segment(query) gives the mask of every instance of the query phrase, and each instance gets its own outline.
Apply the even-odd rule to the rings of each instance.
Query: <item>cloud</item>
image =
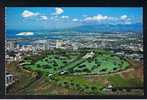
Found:
[[[34,33],[32,32],[21,32],[15,35],[23,35],[27,36],[30,35],[34,35]]]
[[[75,22],[78,21],[79,21],[79,20],[75,18],[71,20]]]
[[[61,16],[61,18],[66,19],[70,18],[68,17],[70,16]]]
[[[28,10],[24,10],[22,14],[22,17],[26,18],[29,17],[38,16],[39,14],[40,13],[35,13]]]
[[[110,19],[109,18],[108,16],[104,16],[100,14],[97,14],[99,15],[87,17],[83,20],[86,21],[98,21]]]
[[[42,20],[47,20],[49,18],[46,16],[40,16]]]
[[[21,15],[23,16],[21,17],[27,18],[31,18],[29,17],[33,18],[32,17],[36,19],[34,20],[39,20],[39,19],[43,20],[47,20],[48,18],[48,17],[37,12],[33,12],[28,10],[24,10]]]
[[[126,15],[122,15],[121,17],[120,15],[120,20],[121,20],[123,24],[131,24],[132,22],[131,23],[131,18],[130,18]]]
[[[52,14],[55,15],[59,15],[63,13],[65,11],[61,8],[55,8],[55,13]]]
[[[128,19],[128,16],[127,15],[123,15],[119,18],[122,20]]]
[[[123,15],[119,17],[109,16],[107,16],[99,14],[94,16],[88,16],[86,17],[81,21],[86,22],[94,22],[105,23],[118,24],[131,24],[132,23],[131,18],[130,19],[127,15]]]

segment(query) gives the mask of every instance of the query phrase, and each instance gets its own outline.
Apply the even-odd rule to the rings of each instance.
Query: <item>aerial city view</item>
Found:
[[[5,83],[6,95],[79,95],[116,96],[123,96],[132,95],[143,96],[144,94],[144,81],[143,48],[143,9],[139,7],[78,7],[6,7],[5,10]]]

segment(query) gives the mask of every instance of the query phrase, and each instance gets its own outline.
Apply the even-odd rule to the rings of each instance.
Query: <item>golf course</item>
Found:
[[[39,71],[48,74],[56,74],[54,73],[62,74],[59,72],[63,71],[69,74],[79,75],[84,74],[104,74],[111,73],[126,69],[129,67],[129,63],[126,61],[128,60],[121,57],[105,51],[100,50],[95,52],[92,51],[89,53],[82,54],[78,53],[79,54],[72,52],[72,54],[71,54],[68,52],[63,54],[61,53],[56,53],[52,54],[50,53],[43,58],[33,63],[32,62],[31,58],[28,58],[24,60],[24,65],[23,63],[24,68],[25,68],[29,70],[35,71]]]
[[[143,67],[134,67],[131,62],[130,59],[128,59],[122,56],[120,56],[108,51],[99,49],[95,49],[97,50],[71,51],[58,50],[50,51],[46,52],[40,56],[38,55],[34,57],[35,56],[26,56],[23,61],[19,62],[19,71],[18,70],[18,69],[14,72],[17,72],[23,76],[28,77],[28,80],[26,77],[24,82],[19,81],[17,87],[15,85],[15,88],[10,91],[10,94],[15,91],[16,94],[25,94],[30,95],[35,94],[48,95],[104,95],[108,94],[103,89],[107,89],[109,85],[114,88],[130,88],[143,87],[143,77],[137,74],[140,74],[135,72]],[[37,73],[35,74],[40,76],[38,78],[34,77],[32,73]],[[29,73],[27,76],[24,73],[27,73],[25,72]],[[21,70],[23,70],[23,75],[22,74]],[[10,69],[15,70],[11,68],[8,69]]]

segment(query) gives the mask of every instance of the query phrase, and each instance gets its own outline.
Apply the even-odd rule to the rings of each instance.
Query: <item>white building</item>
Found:
[[[32,43],[33,49],[33,51],[44,50],[48,49],[48,41],[46,40],[37,40]]]
[[[63,40],[57,40],[56,43],[56,48],[62,48],[63,43],[64,44]]]

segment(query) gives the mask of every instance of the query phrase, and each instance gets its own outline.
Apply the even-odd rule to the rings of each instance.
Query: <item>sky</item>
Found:
[[[5,26],[7,30],[46,30],[63,28],[67,28],[74,27],[82,25],[91,24],[115,24],[113,25],[122,24],[126,24],[143,23],[143,8],[139,7],[6,7],[5,10]]]

